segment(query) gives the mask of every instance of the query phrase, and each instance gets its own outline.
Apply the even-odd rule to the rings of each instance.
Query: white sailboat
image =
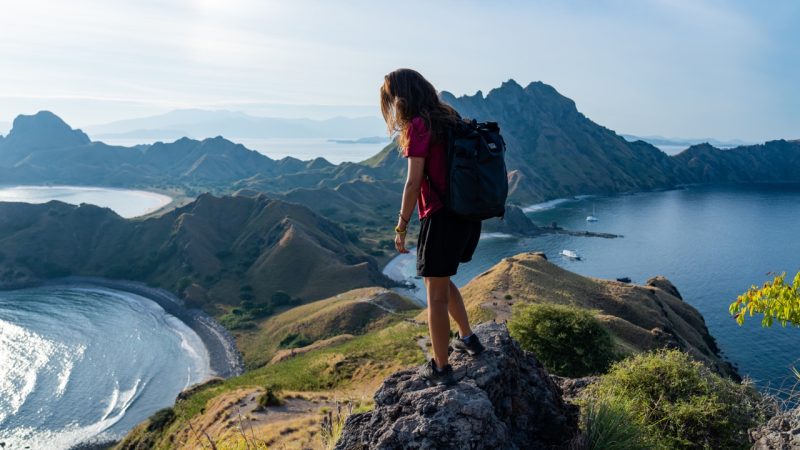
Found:
[[[593,203],[593,209],[592,214],[586,217],[586,221],[589,222],[596,222],[599,220],[595,214],[595,206]]]
[[[559,253],[563,256],[570,259],[580,260],[582,258],[575,252],[577,251],[564,249]]]

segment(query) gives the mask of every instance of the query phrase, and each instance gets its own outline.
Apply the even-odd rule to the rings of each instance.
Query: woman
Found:
[[[457,112],[440,100],[432,84],[413,69],[399,69],[386,75],[380,91],[381,110],[390,134],[396,134],[399,147],[408,163],[408,172],[396,229],[395,246],[399,253],[408,253],[405,244],[407,228],[416,203],[421,226],[417,248],[417,274],[423,278],[427,293],[429,330],[433,351],[433,359],[420,368],[420,375],[434,383],[451,385],[455,383],[452,368],[448,363],[448,347],[450,336],[449,312],[459,329],[459,339],[454,339],[453,350],[476,355],[483,350],[483,346],[472,332],[461,294],[449,278],[455,275],[459,264],[470,260],[479,240],[481,222],[466,221],[455,216],[446,209],[442,198],[446,193],[446,130],[461,120]]]

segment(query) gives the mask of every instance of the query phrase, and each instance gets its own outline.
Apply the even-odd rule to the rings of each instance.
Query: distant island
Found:
[[[285,139],[334,138],[356,136],[369,136],[381,132],[386,127],[378,116],[336,117],[325,119],[270,117],[261,117],[235,111],[219,110],[181,109],[158,115],[118,121],[86,127],[86,131],[98,139],[136,139],[151,140],[155,139],[174,140],[183,137],[201,138],[222,135],[233,138],[268,139],[280,138]]]
[[[671,138],[660,136],[638,136],[627,134],[621,134],[622,137],[631,142],[640,141],[644,141],[659,147],[664,146],[669,146],[673,147],[684,146],[687,148],[694,145],[703,144],[709,144],[718,148],[731,148],[746,145],[753,145],[754,143],[737,139],[731,140],[722,140],[711,138]]]
[[[376,136],[371,137],[366,137],[355,139],[328,139],[328,142],[331,142],[339,144],[373,144],[388,143],[389,139],[386,137]]]

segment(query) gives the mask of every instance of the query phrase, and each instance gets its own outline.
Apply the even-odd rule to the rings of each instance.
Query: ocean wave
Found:
[[[536,212],[545,210],[552,209],[564,203],[576,200],[578,197],[572,198],[564,198],[556,199],[523,207],[522,211],[526,213],[532,212]]]
[[[9,322],[0,320],[0,424],[18,412],[36,386],[40,373],[48,364],[54,354],[67,354],[69,349],[63,345],[52,342],[35,333]]]
[[[80,345],[72,350],[71,355],[65,354],[62,358],[62,368],[57,377],[58,382],[55,393],[55,397],[61,397],[65,392],[71,376],[73,367],[74,367],[75,363],[82,359],[86,349],[86,345]]]
[[[205,380],[212,374],[209,353],[200,337],[183,322],[165,311],[163,307],[145,297],[111,289],[92,287],[57,287],[15,291],[0,295],[0,432],[0,440],[7,448],[66,449],[83,442],[116,439],[134,424],[151,414],[155,406],[166,406],[167,401],[187,386]],[[162,349],[169,362],[161,360],[158,355]],[[142,351],[141,344],[160,351]],[[174,357],[181,364],[171,364]]]
[[[489,232],[485,233],[481,233],[480,238],[481,239],[500,239],[513,238],[514,236],[510,234],[506,233],[496,232]]]
[[[187,367],[187,380],[185,388],[197,383],[204,381],[212,375],[210,368],[210,357],[207,349],[198,335],[185,324],[177,318],[173,316],[165,316],[165,319],[170,328],[179,336],[181,349],[189,356],[193,363],[193,367]]]
[[[26,448],[35,449],[66,450],[91,438],[98,439],[103,437],[104,432],[121,420],[129,408],[142,392],[147,383],[142,383],[142,379],[136,379],[132,387],[123,391],[119,389],[119,385],[112,391],[108,406],[101,419],[93,423],[86,425],[71,424],[59,430],[50,430],[36,429],[29,427],[19,427],[12,429],[8,435],[4,435],[3,438],[10,448],[24,444]],[[108,436],[109,440],[118,436]]]

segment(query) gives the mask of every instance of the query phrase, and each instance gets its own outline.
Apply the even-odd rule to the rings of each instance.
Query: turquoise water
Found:
[[[8,187],[0,187],[0,202],[44,203],[54,200],[77,205],[84,203],[110,208],[122,217],[129,218],[144,215],[157,210],[171,202],[171,198],[165,195],[147,191],[96,187],[70,186],[12,186]]]
[[[678,190],[557,202],[528,215],[537,223],[548,224],[554,221],[567,229],[600,231],[624,235],[621,239],[609,239],[551,235],[525,239],[490,237],[482,238],[472,262],[462,265],[454,281],[461,286],[505,257],[527,251],[544,251],[551,261],[567,269],[585,275],[609,279],[628,276],[636,283],[643,283],[651,276],[664,275],[674,283],[685,299],[702,313],[709,329],[727,358],[739,368],[741,374],[750,376],[762,386],[773,388],[789,387],[794,384],[790,370],[793,365],[800,367],[800,328],[762,328],[758,319],[748,317],[746,325],[740,328],[728,314],[728,305],[752,284],[760,284],[771,278],[770,272],[787,272],[791,278],[800,268],[800,185],[760,185],[762,186],[694,187]],[[413,275],[414,266],[409,257],[390,262],[391,272]],[[576,250],[582,257],[580,262],[558,256],[562,249]],[[600,221],[592,224],[584,220],[594,207]]]
[[[91,437],[106,439],[118,438],[158,409],[172,405],[177,394],[187,386],[205,380],[210,374],[208,354],[198,335],[154,302],[134,294],[102,288],[66,286],[54,286],[11,291],[0,291],[0,441],[5,449],[66,449]]]

